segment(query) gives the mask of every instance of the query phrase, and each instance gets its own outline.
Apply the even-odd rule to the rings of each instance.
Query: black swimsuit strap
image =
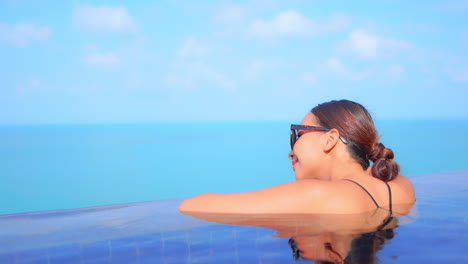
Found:
[[[377,208],[381,208],[380,207],[374,198],[367,189],[357,182],[349,179],[344,179],[342,180],[346,180],[354,183],[361,187],[370,197],[377,207]]]
[[[390,186],[386,181],[385,183],[387,186],[389,194],[389,207],[390,217],[391,217],[393,213],[392,206],[392,194]]]
[[[389,194],[389,215],[384,221],[378,228],[377,230],[383,230],[385,226],[389,224],[394,218],[393,219],[392,201],[392,194],[391,189],[388,183],[386,181],[385,183],[387,186]]]

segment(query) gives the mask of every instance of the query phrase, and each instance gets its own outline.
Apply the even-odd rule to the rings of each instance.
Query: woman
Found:
[[[199,212],[272,214],[281,213],[320,213],[345,214],[365,212],[377,208],[383,208],[406,214],[416,200],[412,183],[405,177],[399,174],[399,165],[393,160],[394,156],[392,151],[379,142],[379,138],[371,116],[362,105],[348,100],[340,100],[321,104],[312,109],[304,118],[300,125],[291,125],[291,152],[289,153],[295,173],[296,181],[279,185],[256,191],[230,194],[208,193],[202,194],[186,200],[181,204],[179,209],[184,213]],[[371,167],[370,161],[374,162]]]

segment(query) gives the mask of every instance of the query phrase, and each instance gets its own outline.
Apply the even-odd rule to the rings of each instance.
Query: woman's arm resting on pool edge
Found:
[[[326,191],[322,191],[326,188],[327,183],[322,181],[312,180],[301,180],[278,185],[257,191],[227,194],[215,193],[206,193],[187,199],[180,205],[179,210],[184,213],[197,212],[224,213],[295,213],[307,211],[308,212],[320,212],[327,203]]]

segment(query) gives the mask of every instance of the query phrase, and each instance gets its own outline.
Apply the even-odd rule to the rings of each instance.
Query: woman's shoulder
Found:
[[[389,183],[392,188],[392,190],[395,189],[395,191],[400,191],[402,196],[408,200],[414,201],[415,199],[415,192],[414,187],[412,183],[409,178],[403,175],[398,175],[396,178],[389,182]]]
[[[364,212],[370,209],[363,205],[362,198],[365,200],[369,198],[367,197],[356,196],[355,189],[350,189],[344,180],[330,181],[308,179],[306,180],[297,181],[292,185],[301,186],[302,189],[298,188],[294,188],[299,191],[297,195],[308,198],[303,200],[305,206],[310,206],[317,213],[346,214]]]
[[[394,211],[402,215],[408,214],[413,206],[416,200],[414,187],[411,181],[408,177],[399,174],[396,178],[389,182],[388,182],[391,188],[392,192],[392,201],[394,205]]]

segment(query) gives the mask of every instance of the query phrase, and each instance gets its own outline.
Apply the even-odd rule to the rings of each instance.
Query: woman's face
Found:
[[[292,159],[293,169],[295,173],[296,180],[306,179],[310,178],[320,179],[320,169],[323,164],[324,153],[322,143],[323,136],[325,132],[319,131],[315,131],[301,135],[294,145],[293,150],[289,153],[289,157]],[[304,117],[300,125],[320,126],[315,116],[311,112]]]

